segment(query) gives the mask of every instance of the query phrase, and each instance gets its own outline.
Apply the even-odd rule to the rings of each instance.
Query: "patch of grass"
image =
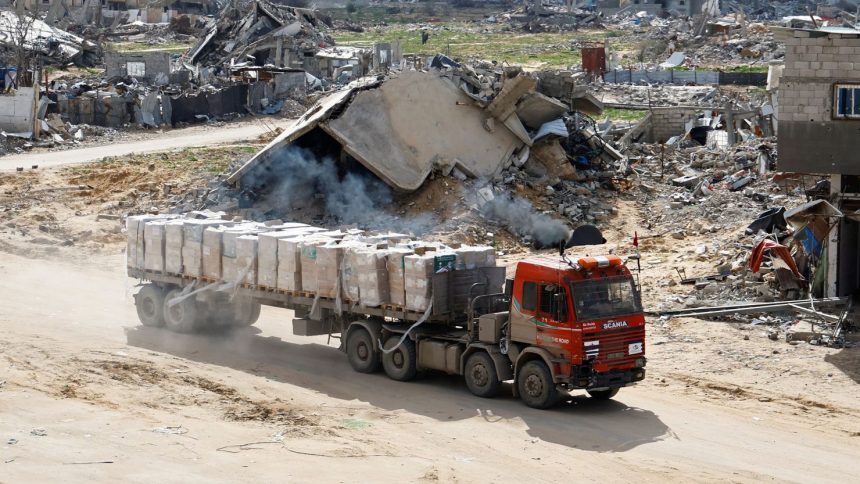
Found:
[[[580,44],[608,39],[613,51],[622,51],[630,47],[620,37],[607,35],[608,31],[588,31],[549,33],[531,33],[513,32],[500,25],[479,25],[457,22],[435,24],[426,28],[430,35],[428,43],[422,46],[420,37],[423,25],[393,25],[368,30],[362,33],[339,32],[334,35],[336,43],[343,45],[369,46],[376,42],[400,42],[402,53],[428,56],[441,53],[456,59],[474,58],[533,67],[553,67],[564,68],[579,64],[581,60]]]
[[[118,52],[159,52],[182,53],[194,46],[194,42],[186,42],[173,41],[160,44],[152,44],[136,42],[115,42],[107,44],[107,49]]]
[[[636,110],[612,108],[605,108],[602,114],[602,117],[607,117],[614,121],[622,121],[637,122],[647,115],[647,110]]]
[[[726,69],[722,69],[726,72],[743,73],[768,73],[768,66],[756,65],[739,65],[737,66],[732,66]]]

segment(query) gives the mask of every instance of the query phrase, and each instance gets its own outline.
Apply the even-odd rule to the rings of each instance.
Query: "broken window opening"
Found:
[[[836,84],[834,87],[834,96],[833,119],[860,119],[860,84]]]
[[[127,62],[126,67],[127,75],[135,77],[144,77],[146,74],[146,66],[145,62]]]

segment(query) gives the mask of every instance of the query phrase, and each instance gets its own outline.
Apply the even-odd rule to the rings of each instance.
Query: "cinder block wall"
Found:
[[[575,81],[571,72],[567,71],[541,71],[536,73],[539,80],[537,90],[542,94],[552,97],[569,100]]]
[[[701,113],[706,111],[706,108],[697,109],[673,107],[667,107],[663,108],[653,108],[651,120],[652,126],[651,137],[651,141],[661,143],[666,141],[671,137],[685,134],[685,125],[689,120],[697,118]]]
[[[779,120],[816,122],[830,120],[832,114],[833,84],[839,82],[860,82],[860,36],[851,37],[834,34],[810,38],[810,31],[794,31],[794,36],[785,39],[786,48],[785,67],[781,81],[779,98],[780,104]]]
[[[858,135],[860,131],[860,120],[833,119],[834,83],[860,84],[860,34],[841,34],[795,30],[787,33],[783,39],[786,47],[784,72],[779,84],[779,158],[778,163],[781,170],[807,172],[860,174],[860,150],[856,150]]]
[[[34,125],[33,117],[35,100],[33,87],[20,87],[14,94],[0,95],[0,130],[15,133],[33,131]]]
[[[157,75],[162,72],[166,74],[170,74],[170,55],[165,52],[135,53],[105,52],[106,77],[125,77],[127,74],[126,66],[128,62],[144,62],[146,66],[146,74],[142,80],[150,81],[154,81]]]

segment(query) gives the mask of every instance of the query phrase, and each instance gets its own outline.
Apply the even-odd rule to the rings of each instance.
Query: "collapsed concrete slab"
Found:
[[[489,177],[500,171],[514,152],[526,143],[501,122],[488,130],[486,120],[491,115],[442,74],[437,71],[424,72],[410,71],[384,81],[351,83],[347,88],[325,97],[305,115],[228,178],[231,183],[239,183],[248,172],[261,165],[278,163],[279,152],[318,127],[339,144],[342,153],[351,157],[396,190],[411,191],[419,188],[435,166],[458,168],[474,177]],[[514,112],[508,115],[520,123]]]

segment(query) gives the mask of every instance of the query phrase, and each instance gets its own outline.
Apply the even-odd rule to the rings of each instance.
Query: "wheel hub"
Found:
[[[485,366],[480,364],[474,366],[472,370],[472,380],[479,386],[483,386],[487,385],[489,378],[488,372]]]
[[[405,359],[402,352],[400,351],[396,351],[392,356],[392,360],[394,364],[398,369],[403,367],[404,361]]]
[[[360,343],[357,347],[357,355],[361,360],[365,360],[367,359],[369,354],[367,346],[365,343]]]
[[[542,392],[543,385],[540,378],[536,375],[529,375],[525,380],[525,389],[527,393],[531,396],[539,396]]]
[[[150,316],[155,313],[155,305],[153,301],[149,298],[145,298],[141,303],[141,308],[143,313]]]

